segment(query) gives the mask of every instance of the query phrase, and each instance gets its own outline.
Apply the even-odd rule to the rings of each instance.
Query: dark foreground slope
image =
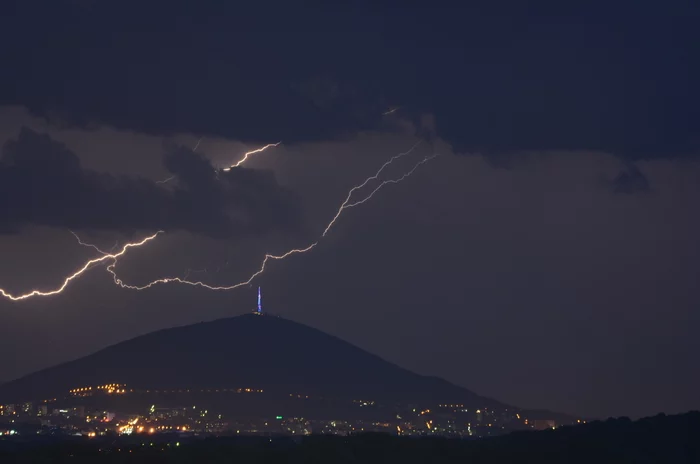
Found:
[[[93,440],[76,438],[43,441],[35,438],[0,441],[0,462],[70,462],[75,463],[136,462],[278,463],[468,463],[475,464],[528,463],[596,464],[667,463],[680,464],[700,462],[700,413],[694,412],[681,415],[652,417],[633,422],[624,418],[537,432],[518,432],[505,436],[479,440],[464,440],[432,438],[416,439],[374,434],[345,437],[329,436],[310,436],[297,441],[290,438],[269,439],[265,437],[186,439],[177,436],[156,440],[147,436],[145,444],[134,438],[105,437]]]
[[[0,386],[0,403],[51,398],[64,395],[72,388],[111,383],[127,384],[129,388],[259,388],[272,392],[298,392],[344,398],[360,398],[414,401],[458,402],[483,407],[498,404],[441,379],[414,374],[337,338],[301,324],[273,316],[244,315],[203,323],[158,331],[111,346],[86,357],[37,372]]]

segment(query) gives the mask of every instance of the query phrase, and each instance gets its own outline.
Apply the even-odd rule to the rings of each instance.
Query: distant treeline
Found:
[[[430,438],[408,438],[379,434],[366,434],[347,437],[331,436],[312,436],[299,439],[243,437],[213,437],[186,441],[175,436],[154,438],[153,442],[119,438],[83,440],[74,438],[43,441],[38,439],[0,440],[0,462],[52,463],[57,462],[86,463],[119,463],[123,462],[150,463],[320,463],[324,464],[361,463],[580,463],[616,463],[700,463],[700,411],[671,416],[661,415],[632,422],[627,417],[537,432],[518,432],[496,438],[465,440]]]

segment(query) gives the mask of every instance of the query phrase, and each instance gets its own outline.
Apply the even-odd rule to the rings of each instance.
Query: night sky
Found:
[[[420,374],[438,375],[477,392],[520,407],[543,408],[589,416],[639,416],[699,409],[700,251],[700,6],[686,1],[546,2],[497,1],[481,2],[353,2],[351,7],[319,2],[169,2],[21,0],[0,6],[0,287],[11,293],[53,288],[97,252],[79,245],[70,231],[106,250],[164,229],[165,235],[119,259],[118,276],[138,286],[163,276],[188,276],[220,286],[248,279],[267,252],[278,253],[315,242],[351,188],[373,174],[390,157],[421,144],[386,170],[384,178],[398,178],[424,157],[439,154],[398,185],[387,185],[365,204],[346,210],[315,250],[273,263],[251,285],[220,292],[171,283],[140,291],[118,288],[101,264],[72,282],[61,294],[15,302],[0,297],[0,383],[153,330],[246,313],[254,308],[257,285],[263,286],[264,309],[337,336]],[[214,169],[234,165],[246,151],[281,140],[283,144],[253,156],[241,167],[217,174]]]

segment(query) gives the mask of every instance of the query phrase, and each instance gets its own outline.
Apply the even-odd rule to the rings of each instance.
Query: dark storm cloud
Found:
[[[427,8],[424,2],[354,2],[350,5],[328,4],[305,8],[291,2],[237,3],[213,1],[189,2],[94,2],[90,4],[27,0],[2,17],[1,40],[12,47],[3,47],[0,103],[24,105],[37,114],[80,126],[104,123],[127,129],[159,134],[187,132],[251,141],[294,141],[326,139],[381,125],[383,111],[401,105],[400,115],[419,121],[421,114],[434,114],[437,134],[452,144],[456,152],[500,153],[527,150],[590,150],[610,152],[630,159],[691,154],[697,151],[700,131],[700,59],[700,9],[691,2],[551,2],[546,9],[517,1],[439,3]]]
[[[210,163],[202,156],[182,147],[168,147],[165,159],[166,168],[178,178],[166,188],[144,178],[121,177],[84,170],[75,154],[48,136],[23,127],[17,139],[8,141],[4,146],[0,166],[0,232],[13,232],[26,225],[43,225],[76,229],[104,229],[128,232],[139,229],[185,230],[214,237],[228,237],[290,227],[299,223],[300,211],[294,194],[279,186],[271,174],[241,168],[218,175]]]
[[[645,175],[640,171],[638,167],[631,163],[627,163],[624,169],[619,172],[612,182],[613,191],[617,193],[623,193],[630,194],[644,192],[648,192],[651,190],[649,181]]]

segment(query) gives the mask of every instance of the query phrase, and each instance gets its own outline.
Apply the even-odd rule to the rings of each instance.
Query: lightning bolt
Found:
[[[69,231],[76,239],[81,246],[92,248],[98,252],[103,255],[109,254],[109,253],[102,250],[95,245],[93,244],[83,242],[80,238],[75,232],[71,231]]]
[[[415,172],[422,165],[435,158],[436,154],[425,157],[399,178],[381,181],[369,194],[358,200],[351,202],[354,193],[368,185],[373,180],[378,180],[382,172],[396,160],[409,154],[418,146],[419,142],[405,152],[392,157],[383,164],[374,175],[369,177],[362,183],[352,187],[345,199],[332,219],[328,224],[319,239],[304,248],[297,248],[278,255],[266,254],[259,268],[246,280],[229,286],[213,286],[200,281],[193,281],[187,280],[189,273],[184,278],[176,277],[161,278],[142,286],[128,285],[114,271],[119,259],[131,248],[141,247],[154,239],[164,231],[159,231],[136,242],[126,243],[118,253],[106,252],[94,244],[83,242],[77,234],[71,232],[81,246],[89,247],[100,253],[100,257],[88,260],[77,271],[65,278],[62,284],[52,290],[33,290],[27,293],[14,295],[0,287],[0,295],[13,301],[18,301],[40,296],[49,296],[61,293],[71,282],[86,272],[96,264],[111,262],[105,269],[112,275],[114,283],[122,288],[137,290],[144,290],[159,284],[172,283],[178,283],[206,288],[210,290],[232,290],[242,286],[248,285],[257,277],[264,272],[269,261],[283,260],[292,255],[306,253],[317,246],[321,238],[325,237],[344,210],[364,203],[371,199],[380,189],[387,185],[400,183]],[[252,152],[258,152],[280,143],[267,146]]]
[[[167,178],[162,180],[156,181],[156,184],[164,184],[170,181],[176,177],[176,175],[173,175]]]
[[[250,276],[247,280],[228,286],[215,286],[209,285],[201,281],[190,281],[185,278],[175,277],[162,278],[153,281],[145,285],[141,286],[130,285],[123,282],[117,275],[114,269],[116,265],[116,261],[107,267],[107,271],[111,273],[115,284],[123,288],[134,290],[144,290],[159,284],[174,283],[179,283],[194,286],[199,286],[211,290],[232,290],[249,284],[258,276],[264,272],[266,265],[269,260],[281,260],[293,254],[308,252],[316,246],[319,242],[315,242],[305,248],[301,249],[292,249],[281,255],[266,254],[259,269]]]
[[[345,205],[344,209],[350,208],[362,204],[371,199],[373,195],[386,185],[391,184],[396,184],[402,181],[414,173],[414,171],[424,164],[438,156],[438,154],[434,154],[426,157],[423,160],[415,164],[413,168],[407,172],[397,179],[391,179],[382,181],[365,199],[359,200],[354,203],[349,204]]]
[[[281,141],[276,143],[268,144],[262,147],[246,152],[241,160],[234,164],[229,167],[222,169],[225,171],[230,171],[233,167],[238,167],[246,161],[250,155],[262,152],[270,148],[279,146],[282,142]]]
[[[292,249],[280,255],[266,254],[258,270],[251,274],[247,280],[232,285],[220,286],[210,285],[202,281],[187,280],[188,272],[184,278],[176,277],[167,277],[158,279],[141,286],[127,284],[117,275],[115,268],[117,263],[117,259],[105,269],[112,274],[114,283],[122,288],[134,290],[145,290],[159,284],[177,283],[214,290],[231,290],[248,285],[257,277],[264,272],[269,261],[282,260],[290,256],[308,252],[317,246],[321,238],[325,236],[344,210],[366,202],[385,185],[399,183],[414,173],[416,169],[437,156],[436,154],[426,157],[414,165],[412,169],[405,173],[400,178],[382,181],[370,194],[360,200],[350,203],[353,193],[361,189],[373,180],[377,180],[384,169],[398,159],[411,153],[421,143],[418,142],[406,152],[394,156],[384,163],[375,174],[350,190],[346,198],[318,240],[303,248]]]
[[[195,152],[198,148],[204,137],[205,136],[203,136],[198,139],[198,140],[192,151]]]
[[[282,142],[281,141],[276,143],[268,144],[262,147],[244,153],[243,158],[236,163],[230,166],[222,169],[227,172],[234,168],[234,167],[238,167],[246,161],[250,155],[262,152],[270,148],[279,146]],[[174,175],[162,180],[156,181],[156,184],[164,184],[170,181],[177,176]],[[192,151],[195,152],[199,146],[201,142],[204,137],[200,137]]]
[[[119,241],[120,240],[116,240],[114,245],[111,247],[109,252],[106,252],[96,246],[96,245],[88,243],[83,242],[80,238],[75,232],[71,231],[70,232],[76,239],[80,245],[91,248],[95,249],[98,252],[103,255],[109,254],[117,248]]]
[[[62,284],[58,287],[52,290],[45,291],[37,290],[33,290],[27,293],[19,295],[13,295],[0,287],[0,295],[13,301],[18,301],[37,296],[50,296],[60,293],[75,279],[90,269],[93,265],[111,260],[115,261],[126,253],[131,248],[139,247],[156,238],[160,234],[164,231],[159,231],[154,234],[147,237],[138,242],[130,243],[125,244],[118,253],[105,253],[95,246],[90,244],[83,243],[78,236],[74,233],[73,234],[78,240],[81,245],[91,247],[102,253],[101,257],[92,259],[88,261],[80,268],[72,274],[65,278]]]
[[[162,180],[156,181],[156,184],[164,184],[170,181],[176,177],[177,176],[173,175],[167,178]]]
[[[395,155],[385,162],[374,175],[368,178],[362,183],[356,186],[352,187],[348,193],[346,198],[337,211],[334,217],[329,223],[321,236],[324,237],[342,213],[342,211],[348,207],[347,206],[353,195],[353,193],[365,187],[370,181],[378,179],[383,170],[393,163],[396,160],[411,153],[420,143],[420,141],[411,147],[408,151]]]

